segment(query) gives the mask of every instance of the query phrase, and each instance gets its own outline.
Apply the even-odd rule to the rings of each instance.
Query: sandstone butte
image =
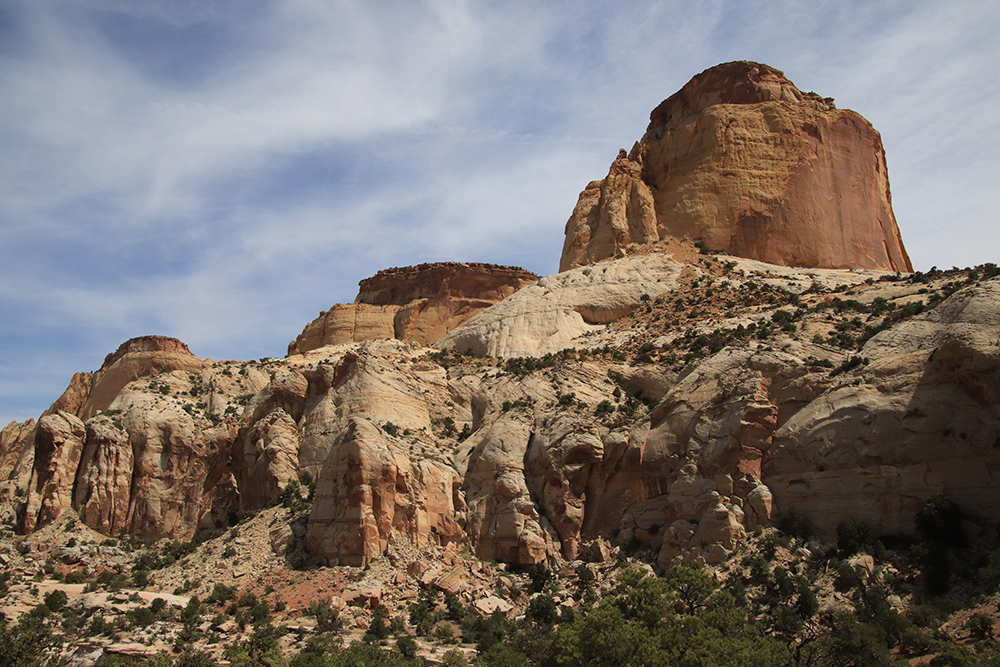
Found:
[[[787,266],[834,268],[867,268],[912,272],[892,209],[885,155],[879,133],[858,112],[836,109],[832,99],[801,91],[777,69],[758,63],[742,61],[720,64],[699,74],[653,110],[644,136],[626,153],[623,149],[603,180],[591,182],[581,194],[567,225],[560,271],[622,255],[630,244],[651,244],[667,236],[697,241],[729,254]]]
[[[869,521],[879,533],[913,533],[913,515],[929,497],[943,493],[967,511],[969,539],[991,539],[1000,511],[993,471],[1000,469],[1000,315],[1000,273],[995,266],[903,276],[873,268],[801,268],[734,256],[702,257],[687,263],[665,256],[683,243],[648,242],[657,251],[584,265],[537,280],[522,270],[448,263],[385,271],[363,282],[353,313],[383,312],[376,328],[326,314],[308,326],[285,358],[243,362],[200,359],[174,338],[146,337],[126,342],[96,372],[76,374],[64,394],[37,421],[9,424],[0,434],[0,520],[25,532],[71,515],[104,534],[186,537],[216,529],[272,502],[297,479],[315,481],[315,496],[306,514],[272,532],[274,553],[299,555],[320,564],[365,565],[400,543],[419,549],[466,546],[481,559],[528,565],[607,556],[607,544],[640,544],[656,552],[659,565],[725,562],[757,526],[769,526],[796,507],[820,540],[832,540],[841,518]],[[786,86],[776,70],[744,63],[721,67],[749,70],[780,104],[753,112],[774,119],[789,108],[829,115],[828,125],[860,119]],[[701,84],[653,114],[656,127],[680,123],[710,95]],[[743,99],[757,89],[735,80],[717,99]],[[857,256],[877,257],[883,240],[868,237]],[[634,169],[630,189],[645,183]],[[618,163],[639,170],[630,157]]]
[[[512,294],[522,287],[538,280],[538,276],[521,268],[479,263],[443,262],[383,270],[359,283],[359,293],[353,304],[337,304],[307,325],[299,336],[288,345],[288,354],[300,354],[323,346],[388,338],[429,345],[479,312]]]

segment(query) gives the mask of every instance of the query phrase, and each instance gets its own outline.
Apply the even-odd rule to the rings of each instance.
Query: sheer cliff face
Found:
[[[622,151],[604,180],[587,185],[567,225],[560,271],[621,255],[627,245],[653,243],[663,236],[683,237],[735,255],[787,266],[830,268],[867,268],[904,271],[912,270],[893,215],[884,151],[878,132],[857,112],[835,109],[831,99],[800,91],[780,71],[758,63],[736,62],[716,66],[700,74],[653,110],[646,133],[627,155]]]

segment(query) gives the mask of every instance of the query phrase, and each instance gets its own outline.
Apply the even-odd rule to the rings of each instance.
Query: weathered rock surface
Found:
[[[879,134],[863,117],[853,111],[836,109],[831,99],[800,91],[779,70],[752,62],[732,62],[713,67],[699,74],[652,112],[646,133],[627,155],[622,151],[612,165],[607,178],[588,184],[567,224],[560,271],[623,255],[630,244],[650,244],[665,236],[683,237],[738,256],[789,266],[912,271],[893,213],[884,152]]]
[[[796,506],[825,536],[833,535],[839,517],[848,516],[875,524],[888,533],[912,531],[912,517],[929,495],[943,494],[982,519],[1000,515],[994,471],[1000,469],[1000,322],[997,308],[1000,284],[993,280],[980,286],[964,288],[924,317],[916,318],[873,337],[861,351],[872,363],[850,383],[839,382],[793,415],[774,433],[773,454],[766,463],[763,472],[781,507]]]
[[[48,412],[67,411],[85,420],[98,412],[108,409],[114,399],[128,383],[140,378],[171,371],[198,371],[205,365],[205,361],[194,356],[186,344],[176,339],[163,336],[144,336],[126,341],[115,352],[108,355],[99,370],[93,373],[79,373],[75,375],[66,391],[53,405]]]
[[[240,470],[245,473],[242,477],[240,500],[243,509],[256,509],[262,507],[279,494],[289,482],[298,479],[299,461],[299,434],[297,424],[283,408],[277,407],[265,417],[253,423],[242,440],[244,461]]]
[[[395,549],[440,549],[467,545],[477,557],[526,565],[608,557],[606,542],[654,549],[660,565],[723,562],[755,527],[770,525],[794,505],[822,539],[832,539],[837,521],[846,517],[868,520],[880,531],[908,532],[920,503],[936,493],[946,493],[983,523],[1000,519],[992,473],[999,460],[1000,282],[957,272],[913,279],[867,271],[789,268],[740,259],[685,265],[654,253],[582,267],[530,285],[456,329],[438,351],[393,339],[328,346],[275,361],[220,362],[184,356],[186,367],[128,381],[105,410],[84,419],[67,411],[45,414],[37,424],[9,425],[2,434],[7,514],[16,506],[23,531],[73,512],[99,532],[183,537],[228,524],[233,516],[265,506],[307,473],[317,484],[310,512],[288,525],[269,527],[267,552],[359,566]],[[413,574],[442,589],[465,591],[472,574],[452,563]],[[465,356],[467,348],[519,356],[551,353],[546,363]],[[578,325],[548,335],[543,321],[561,317]],[[867,326],[884,329],[858,350],[855,337]],[[132,351],[111,362],[111,369],[139,355],[180,353]]]
[[[659,257],[630,257],[617,262],[585,267],[543,278],[476,316],[438,341],[435,347],[465,351],[470,349],[477,355],[508,357],[540,356],[573,346],[578,339],[590,332],[603,330],[605,325],[621,318],[641,304],[643,295],[654,297],[676,287],[684,265]]]
[[[15,491],[27,488],[34,455],[34,434],[36,425],[34,419],[30,419],[25,422],[11,422],[0,431],[0,503],[8,503],[9,508],[14,501]]]
[[[359,283],[360,290],[354,304],[337,304],[310,323],[288,348],[288,354],[300,354],[323,346],[388,338],[431,344],[478,312],[509,296],[522,287],[537,280],[538,276],[522,269],[488,264],[446,262],[383,270]]]
[[[63,412],[42,416],[34,433],[35,444],[33,464],[24,511],[19,518],[19,530],[30,531],[38,524],[56,520],[66,511],[71,509],[71,498],[74,477],[83,448],[84,424],[74,415]]]
[[[412,541],[415,546],[422,547],[429,543],[444,544],[462,539],[461,514],[462,505],[455,493],[459,485],[459,477],[453,468],[431,460],[413,461],[387,437],[365,419],[353,419],[335,442],[317,480],[316,498],[309,518],[308,541],[310,551],[336,563],[361,566],[385,552],[392,540],[397,538]]]
[[[469,512],[468,531],[476,547],[476,555],[483,559],[526,564],[545,563],[552,540],[542,523],[543,519],[533,501],[525,479],[524,463],[531,433],[531,420],[520,413],[502,415],[491,428],[486,429],[472,451],[464,486]]]

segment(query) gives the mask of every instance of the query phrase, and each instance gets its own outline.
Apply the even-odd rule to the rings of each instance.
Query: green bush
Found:
[[[414,658],[417,652],[418,646],[415,640],[411,636],[407,635],[396,640],[396,648],[405,658]]]
[[[864,521],[856,521],[852,519],[845,519],[838,523],[836,531],[838,537],[837,544],[840,557],[845,558],[860,552],[869,550],[875,540],[872,534],[872,525]]]
[[[65,583],[70,584],[75,584],[86,583],[90,577],[89,573],[85,570],[79,571],[67,573],[64,579]]]
[[[317,631],[321,633],[339,633],[343,627],[343,622],[339,615],[339,611],[326,604],[316,601],[312,601],[309,606],[306,613],[316,619],[317,623]]]
[[[935,495],[928,500],[916,514],[914,519],[918,533],[926,541],[931,541],[953,547],[963,547],[967,542],[962,528],[963,512],[955,502],[941,495]]]
[[[53,612],[59,612],[66,604],[68,600],[66,593],[61,590],[56,589],[51,591],[44,596],[44,603],[47,608]]]
[[[541,625],[550,626],[556,622],[559,615],[557,606],[554,599],[548,595],[539,595],[531,599],[525,614],[525,619],[532,623]]]
[[[994,637],[994,621],[992,617],[980,612],[972,615],[966,622],[966,627],[969,631],[971,636],[977,640],[981,640]]]
[[[778,529],[787,536],[804,540],[810,538],[811,532],[808,523],[795,506],[789,508],[783,517],[778,521]]]
[[[235,589],[220,583],[215,583],[212,591],[208,598],[206,598],[206,603],[217,603],[222,604],[227,602],[232,599],[235,594]]]
[[[475,662],[475,667],[528,667],[530,663],[524,654],[506,644],[497,643],[484,652],[479,654]]]
[[[443,654],[443,665],[446,667],[468,667],[468,662],[463,652],[458,649],[453,649]]]
[[[379,605],[374,611],[368,628],[365,634],[365,641],[375,641],[387,639],[390,633],[389,618],[389,613],[387,608],[383,605]]]

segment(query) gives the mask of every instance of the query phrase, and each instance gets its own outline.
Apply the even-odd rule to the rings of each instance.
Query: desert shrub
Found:
[[[778,529],[787,536],[802,539],[807,539],[811,533],[808,523],[796,507],[790,507],[785,514],[778,522]]]
[[[317,631],[321,633],[339,633],[343,627],[343,621],[340,619],[338,610],[331,607],[327,604],[321,603],[317,601],[312,601],[309,606],[306,613],[316,619],[317,623]]]
[[[947,547],[937,542],[925,542],[914,547],[911,553],[921,565],[925,590],[931,595],[942,595],[950,589],[951,563]]]
[[[838,566],[837,575],[835,582],[835,588],[839,591],[848,591],[858,586],[863,580],[862,574],[855,568],[846,561],[842,561]]]
[[[525,619],[532,623],[543,625],[553,625],[557,620],[559,615],[557,606],[554,599],[548,595],[539,595],[531,599],[525,614]]]
[[[815,593],[804,579],[799,581],[798,588],[798,597],[795,604],[796,611],[802,619],[807,620],[815,616],[819,609],[819,602]]]
[[[966,540],[962,528],[963,512],[955,502],[941,495],[935,495],[928,500],[916,514],[914,519],[918,533],[924,540],[937,542],[946,546],[959,547],[965,546]]]
[[[225,603],[232,599],[235,594],[235,589],[220,583],[215,583],[212,591],[208,598],[206,598],[206,603]]]
[[[543,563],[537,563],[529,568],[527,573],[531,583],[533,592],[541,592],[547,583],[551,580],[552,574]]]
[[[985,596],[990,596],[1000,590],[1000,549],[992,553],[986,562],[977,572],[974,579],[978,584],[976,593]]]
[[[903,655],[915,657],[925,655],[930,651],[932,643],[931,637],[925,632],[917,626],[909,626],[901,635],[898,644],[899,649]]]
[[[132,577],[132,582],[135,587],[140,589],[144,589],[150,584],[148,570],[141,569],[133,572]]]
[[[994,631],[994,623],[993,618],[983,613],[979,612],[972,615],[966,622],[966,627],[969,631],[971,636],[979,640],[993,637]]]
[[[468,667],[468,662],[463,652],[458,649],[452,649],[444,654],[442,664],[446,667]]]
[[[364,641],[369,642],[377,642],[388,638],[390,633],[389,616],[388,610],[384,605],[380,605],[374,609],[369,627],[364,636]]]
[[[607,400],[602,400],[597,406],[595,410],[595,415],[600,416],[610,414],[615,411],[615,406],[611,401]]]
[[[202,604],[197,596],[193,596],[189,600],[181,614],[181,620],[186,623],[195,621],[201,616],[202,610]]]
[[[129,579],[124,574],[107,570],[103,570],[96,577],[95,582],[99,585],[103,586],[110,591],[117,591],[129,584]]]
[[[399,638],[396,642],[396,648],[405,658],[412,658],[416,657],[418,647],[416,641],[411,636],[407,635]]]
[[[476,667],[529,667],[529,662],[527,656],[506,644],[497,643],[484,652],[480,653],[475,662]]]
[[[53,612],[58,612],[66,605],[68,598],[65,592],[57,589],[49,592],[44,597],[44,605]]]
[[[572,407],[576,402],[576,396],[574,392],[570,392],[562,395],[562,393],[557,394],[557,402],[558,406],[563,407]]]
[[[135,627],[143,628],[152,624],[155,620],[156,615],[149,607],[140,607],[130,610],[127,614],[130,620]]]
[[[844,558],[870,549],[875,540],[872,534],[872,526],[868,522],[851,519],[844,519],[838,523],[836,531],[838,537],[837,544],[840,557]]]
[[[444,620],[437,623],[433,628],[431,633],[433,637],[439,641],[447,643],[452,643],[458,641],[456,628],[451,622]]]
[[[79,571],[67,573],[64,579],[65,583],[70,584],[78,584],[87,582],[90,577],[89,573],[85,570]]]
[[[208,653],[200,651],[187,649],[175,660],[174,667],[214,667],[218,664],[213,656]]]
[[[301,489],[301,483],[297,480],[291,480],[286,485],[277,499],[278,503],[283,507],[290,510],[294,513],[303,511],[309,508],[309,504],[306,500],[302,498]]]
[[[709,598],[716,590],[717,584],[710,576],[703,571],[698,569],[680,566],[674,566],[667,575],[667,582],[670,588],[678,597],[687,613],[693,613],[704,606]]]

